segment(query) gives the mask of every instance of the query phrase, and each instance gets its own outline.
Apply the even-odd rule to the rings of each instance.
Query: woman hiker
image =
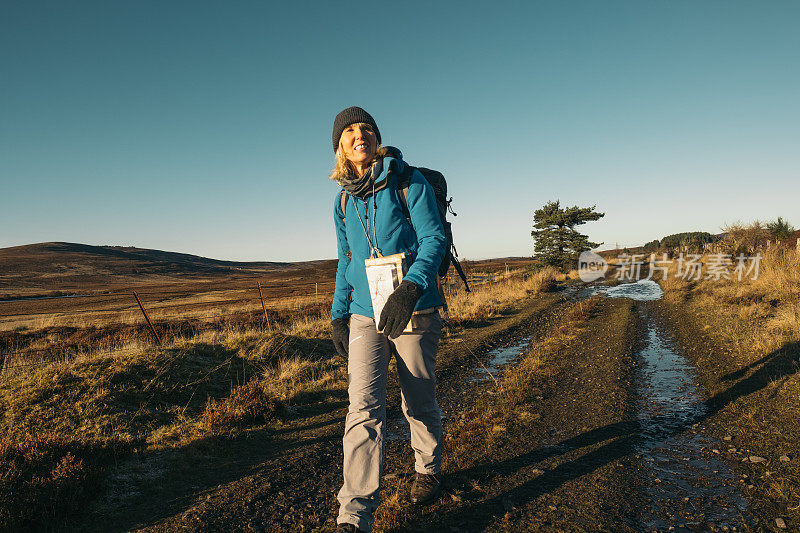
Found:
[[[386,421],[386,385],[390,355],[395,354],[402,398],[402,410],[410,426],[416,473],[410,496],[412,503],[423,504],[431,502],[440,494],[442,443],[441,413],[436,398],[435,363],[442,323],[437,309],[442,305],[436,282],[437,270],[445,255],[446,241],[433,190],[418,170],[412,170],[405,211],[399,197],[398,178],[407,168],[398,149],[381,146],[380,132],[372,116],[359,107],[349,107],[335,117],[332,139],[336,165],[330,177],[342,187],[334,202],[334,221],[338,245],[338,263],[331,314],[333,341],[338,353],[348,359],[349,403],[343,439],[344,461],[344,483],[337,496],[340,506],[337,531],[370,531],[377,506],[383,465],[383,449]],[[374,315],[364,260],[403,252],[409,267],[399,286],[388,296],[379,317]],[[413,331],[403,332],[411,319]]]

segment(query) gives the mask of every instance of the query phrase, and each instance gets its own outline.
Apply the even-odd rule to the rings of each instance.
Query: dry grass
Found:
[[[673,262],[666,280],[658,279],[668,299],[689,304],[697,309],[720,315],[721,321],[730,341],[737,344],[745,359],[776,350],[786,343],[800,340],[800,252],[793,248],[776,247],[763,253],[757,279],[752,279],[753,274],[745,275],[740,282],[737,277],[731,274],[731,279],[702,279],[689,281],[676,276],[677,266]],[[709,260],[708,256],[703,256],[704,272]]]
[[[33,330],[56,327],[100,327],[110,324],[134,325],[143,322],[143,316],[136,303],[132,305],[124,305],[106,309],[99,309],[78,314],[73,312],[55,313],[40,315],[24,315],[4,317],[0,320],[0,330]],[[165,303],[144,303],[152,321],[160,321],[173,319],[220,318],[237,314],[258,312],[262,310],[260,302],[228,303],[217,307],[218,298],[211,298],[204,294],[197,297],[175,299]],[[264,304],[269,311],[284,311],[293,310],[330,300],[332,295],[321,293],[318,299],[313,295],[267,300]]]
[[[54,306],[63,305],[64,309],[43,313],[41,307],[19,311],[0,317],[0,330],[33,330],[56,327],[102,327],[113,323],[126,325],[139,324],[143,319],[140,309],[131,295],[127,293],[123,295],[117,294],[112,297],[100,294],[93,297],[52,301]],[[141,295],[142,301],[151,319],[157,321],[180,318],[185,319],[218,317],[262,311],[256,289],[233,289],[228,290],[216,290],[185,295],[173,295],[166,292],[162,295]],[[330,301],[332,297],[332,283],[327,281],[320,282],[317,295],[314,286],[306,281],[301,289],[287,285],[287,291],[304,290],[306,294],[295,294],[277,297],[265,294],[265,307],[273,312],[290,311]],[[33,302],[40,306],[45,304]]]
[[[70,438],[54,434],[36,434],[15,441],[7,437],[0,438],[0,526],[4,530],[34,531],[47,530],[60,523],[83,504],[96,492],[102,471],[100,464],[113,456],[113,451],[123,449],[128,443],[107,444],[100,446],[76,442]]]
[[[729,251],[732,255],[736,255],[740,253],[745,253],[763,246],[767,240],[771,237],[767,229],[765,224],[759,221],[755,221],[749,224],[744,224],[737,222],[731,224],[727,224],[721,228],[726,235],[722,243]]]
[[[577,269],[573,269],[563,274],[558,275],[557,281],[561,281],[576,280],[581,278]]]
[[[77,509],[94,494],[92,488],[105,468],[105,456],[123,456],[134,449],[150,451],[165,448],[179,448],[208,435],[228,435],[278,421],[288,407],[306,402],[320,392],[344,388],[347,383],[342,361],[333,354],[320,320],[303,319],[286,327],[284,332],[223,330],[204,332],[192,339],[178,339],[164,349],[133,347],[67,362],[56,362],[10,377],[0,388],[0,476],[3,481],[0,491],[0,529],[43,527],[63,518],[71,507]],[[58,439],[47,437],[32,441],[34,435],[59,435]],[[98,456],[97,449],[109,452]]]
[[[797,303],[800,299],[800,251],[796,248],[776,248],[765,252],[758,279],[751,282],[754,291],[760,291],[769,299],[777,299],[782,302],[789,303]]]
[[[0,529],[50,527],[71,508],[78,508],[94,494],[109,457],[122,457],[134,450],[151,452],[166,449],[179,449],[207,436],[230,436],[284,422],[296,412],[347,388],[346,364],[332,349],[328,314],[316,311],[274,323],[272,332],[261,325],[224,322],[209,330],[190,330],[168,338],[163,348],[156,348],[135,335],[118,339],[116,345],[67,360],[56,360],[39,367],[21,368],[9,374],[0,386],[0,476],[4,476],[0,496]],[[478,286],[473,293],[454,292],[450,310],[464,327],[513,310],[521,301],[551,289],[556,272],[548,268],[525,278]],[[43,345],[52,340],[47,334],[37,341]]]
[[[547,267],[535,273],[525,275],[524,280],[521,274],[499,283],[474,285],[471,292],[459,291],[447,296],[448,304],[448,315],[452,323],[466,326],[483,324],[493,317],[504,315],[514,310],[525,298],[534,297],[540,293],[552,290],[558,274],[557,270],[551,267]]]
[[[264,423],[274,420],[283,408],[283,404],[274,395],[264,383],[257,381],[252,381],[233,389],[228,397],[217,401],[209,398],[207,406],[200,418],[199,423],[200,427],[213,434],[220,431],[228,430],[235,427],[250,425],[256,423]]]
[[[0,333],[0,352],[15,351],[20,353],[10,355],[5,363],[0,356],[0,361],[5,367],[4,374],[16,372],[15,367],[22,365],[21,371],[27,373],[29,364],[38,364],[58,360],[80,360],[111,353],[141,351],[152,343],[153,337],[148,325],[142,322],[134,326],[127,326],[120,324],[108,324],[103,327],[88,326],[80,328],[59,327],[14,333],[8,332]],[[269,311],[269,320],[265,319],[263,312],[236,314],[228,313],[218,318],[199,321],[190,319],[154,323],[160,337],[169,347],[183,340],[206,338],[208,333],[222,333],[227,335],[236,332],[256,331],[271,328],[291,335],[317,337],[327,328],[329,302],[293,310]]]

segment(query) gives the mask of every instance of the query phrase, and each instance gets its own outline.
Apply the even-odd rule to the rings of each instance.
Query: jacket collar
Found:
[[[374,189],[375,193],[386,188],[388,185],[389,180],[387,179],[390,173],[395,174],[400,174],[405,170],[406,164],[403,160],[402,152],[395,147],[390,146],[386,146],[387,153],[384,157],[383,162],[382,169],[379,175],[375,179],[375,185]],[[366,198],[372,195],[372,191],[368,191],[363,198]]]

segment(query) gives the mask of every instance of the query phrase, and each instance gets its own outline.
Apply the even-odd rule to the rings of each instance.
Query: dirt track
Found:
[[[702,435],[697,461],[701,477],[708,463],[714,436],[704,436],[706,424],[713,425],[719,410],[704,411],[697,419],[649,414],[643,425],[641,415],[640,354],[659,305],[636,303],[626,299],[600,299],[592,306],[551,294],[536,300],[524,311],[471,333],[465,340],[448,339],[441,348],[438,368],[440,400],[445,417],[446,455],[445,465],[446,493],[437,504],[419,509],[405,503],[413,474],[411,449],[401,435],[397,384],[390,385],[389,434],[382,504],[377,517],[376,530],[389,531],[538,531],[618,531],[667,530],[669,524],[679,530],[745,530],[756,523],[743,510],[726,525],[706,520],[701,487],[699,502],[656,500],[653,488],[662,482],[641,457],[649,438],[642,430],[647,423],[670,423],[656,438],[664,442],[676,435]],[[335,496],[341,482],[341,437],[347,393],[340,389],[312,410],[294,412],[281,429],[255,429],[236,439],[209,439],[184,450],[128,460],[112,473],[111,489],[77,529],[165,531],[185,530],[298,531],[332,531],[337,507]],[[486,361],[494,348],[528,336],[542,361],[528,385],[529,401],[506,413],[495,383],[485,377],[472,352]],[[739,494],[734,486],[730,495],[715,488],[737,484],[732,478],[716,484],[709,505]]]

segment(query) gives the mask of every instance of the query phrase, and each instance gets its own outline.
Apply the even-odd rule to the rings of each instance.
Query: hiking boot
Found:
[[[335,530],[335,533],[366,533],[362,530],[357,528],[354,524],[346,523],[340,523]]]
[[[442,489],[441,482],[441,475],[416,473],[415,479],[412,486],[410,494],[410,501],[415,504],[424,505],[433,502],[440,494]]]

